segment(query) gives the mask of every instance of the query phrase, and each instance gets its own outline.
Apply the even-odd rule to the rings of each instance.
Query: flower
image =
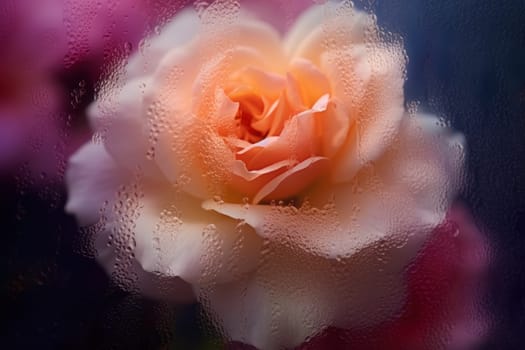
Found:
[[[56,7],[56,0],[43,0],[38,7],[31,1],[22,0],[8,3],[0,12],[0,44],[3,49],[3,53],[0,58],[0,175],[12,172],[14,168],[24,162],[28,163],[39,175],[43,172],[50,172],[50,161],[53,145],[48,140],[55,140],[59,133],[57,113],[61,102],[61,89],[52,78],[52,71],[63,56],[65,49],[62,25],[61,9]],[[43,133],[47,139],[42,138]]]
[[[154,11],[142,0],[127,0],[116,3],[90,0],[44,0],[37,3],[30,0],[8,1],[0,13],[0,44],[5,52],[0,59],[0,176],[15,174],[29,184],[41,186],[52,181],[56,182],[63,177],[63,164],[71,152],[70,147],[86,141],[82,131],[76,130],[70,124],[82,124],[76,122],[83,117],[80,106],[93,92],[89,83],[105,71],[102,63],[103,57],[122,58],[129,54],[130,47],[137,46],[139,39],[146,29],[146,23]],[[75,86],[68,96],[68,83]]]
[[[186,299],[189,285],[216,325],[229,339],[265,349],[297,346],[328,327],[358,330],[372,328],[395,317],[406,303],[407,287],[405,272],[433,231],[443,221],[462,180],[463,140],[435,117],[405,110],[403,92],[405,56],[400,43],[384,40],[372,17],[343,3],[313,6],[302,14],[283,37],[268,24],[243,13],[236,5],[218,1],[196,12],[186,9],[168,23],[146,49],[132,56],[122,76],[90,109],[96,142],[86,144],[71,158],[67,176],[69,195],[66,210],[76,215],[80,225],[91,225],[99,260],[123,287],[136,288],[149,295]]]
[[[88,61],[93,67],[89,67],[96,74],[101,74],[99,66],[104,65],[117,57],[117,61],[126,56],[137,45],[155,16],[154,5],[148,0],[127,0],[104,2],[93,0],[71,0],[60,5],[62,9],[64,18],[64,28],[67,34],[67,51],[63,59],[64,65],[68,68]]]

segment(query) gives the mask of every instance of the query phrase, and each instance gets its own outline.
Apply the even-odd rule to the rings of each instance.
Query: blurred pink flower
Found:
[[[270,24],[282,33],[286,33],[290,28],[300,14],[315,3],[322,3],[325,1],[303,0],[291,0],[287,1],[279,0],[268,0],[264,1],[256,0],[241,0],[240,3],[242,9],[246,9],[251,14],[253,14],[260,19]]]
[[[66,0],[63,5],[65,30],[67,34],[67,53],[64,59],[65,66],[69,67],[83,61],[90,60],[96,62],[101,65],[116,59],[120,59],[134,49],[147,30],[147,24],[151,18],[152,14],[149,6],[154,2],[145,0],[100,1],[92,0]]]
[[[34,179],[62,178],[64,159],[88,137],[88,128],[73,130],[72,123],[81,124],[84,117],[84,107],[88,105],[93,95],[93,90],[106,66],[116,63],[138,48],[138,43],[150,25],[154,24],[160,17],[161,10],[169,6],[160,6],[156,0],[128,0],[116,1],[76,0],[7,0],[0,5],[0,44],[4,51],[0,59],[0,175],[20,174],[21,170],[28,173],[32,183]],[[175,4],[181,1],[162,1]]]
[[[65,52],[65,37],[62,20],[62,8],[56,0],[40,0],[37,5],[31,0],[4,1],[0,15],[0,46],[4,49],[0,59],[0,173],[13,171],[21,163],[28,162],[40,171],[47,171],[49,162],[36,152],[50,147],[58,132],[57,115],[61,102],[61,90],[53,78],[54,69],[61,60]]]

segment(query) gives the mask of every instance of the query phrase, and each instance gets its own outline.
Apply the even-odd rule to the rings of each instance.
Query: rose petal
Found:
[[[314,105],[312,109],[307,110],[293,117],[285,126],[278,138],[272,138],[270,142],[263,142],[256,145],[260,147],[252,147],[246,152],[237,153],[237,158],[244,161],[248,169],[261,169],[270,165],[275,162],[288,159],[292,159],[300,162],[310,157],[320,154],[321,143],[315,120],[315,114],[326,110],[326,102],[319,105]]]
[[[232,69],[228,62],[259,65],[264,60],[256,51],[246,47],[240,47],[217,56],[218,60],[204,69],[190,80],[185,73],[179,80],[171,74],[173,67],[190,65],[194,69],[193,56],[181,51],[174,52],[166,58],[154,79],[158,83],[146,95],[145,102],[149,106],[149,114],[156,124],[160,124],[162,128],[158,133],[154,147],[154,157],[159,167],[171,182],[180,182],[181,175],[191,182],[184,188],[187,192],[204,199],[210,195],[221,195],[231,175],[230,165],[235,159],[230,148],[215,127],[229,127],[225,121],[231,113],[231,120],[234,120],[234,112],[238,105],[227,98],[224,94],[219,72],[227,72]],[[177,89],[188,89],[195,92],[192,96],[186,96]],[[171,78],[166,80],[165,76],[171,76]],[[196,106],[194,111],[190,105]]]
[[[320,177],[321,174],[328,168],[329,160],[324,157],[311,157],[301,162],[285,172],[277,176],[263,186],[253,198],[253,203],[256,204],[264,200],[273,200],[284,199],[298,195]]]
[[[203,288],[198,292],[200,298],[215,317],[230,339],[255,346],[260,349],[274,349],[291,348],[298,345],[330,325],[359,329],[380,323],[391,318],[403,305],[405,294],[405,286],[401,277],[407,264],[414,256],[414,251],[407,247],[398,249],[384,250],[379,247],[362,251],[350,259],[342,260],[333,260],[311,255],[295,247],[288,247],[270,243],[265,246],[265,254],[259,267],[253,275],[233,283],[215,286],[210,290]],[[297,319],[301,324],[298,328]]]
[[[208,61],[212,57],[218,52],[224,51],[236,47],[251,47],[267,58],[265,69],[277,73],[283,73],[285,68],[285,55],[281,43],[281,39],[279,33],[271,26],[267,23],[253,18],[246,18],[242,16],[234,10],[228,13],[224,10],[224,3],[217,2],[210,5],[202,15],[203,29],[200,34],[199,40],[202,45],[202,49],[207,53],[204,58]],[[216,16],[218,12],[221,16]]]
[[[314,65],[309,61],[297,58],[291,62],[288,72],[294,77],[297,82],[302,102],[305,108],[311,108],[323,95],[331,95],[330,83],[326,76]]]
[[[249,87],[253,92],[253,93],[269,99],[270,100],[275,100],[279,95],[285,86],[285,80],[281,75],[256,68],[252,66],[241,67],[231,78],[232,87],[243,86]]]
[[[264,185],[277,176],[287,171],[292,165],[292,160],[286,160],[280,161],[262,169],[256,170],[248,170],[243,161],[236,160],[232,165],[232,170],[231,187],[236,191],[244,198],[249,198],[255,195]]]
[[[70,157],[68,170],[66,174],[66,182],[69,192],[68,199],[65,208],[66,212],[70,213],[75,215],[77,220],[81,226],[93,225],[99,221],[102,209],[108,203],[113,200],[120,185],[131,177],[132,174],[124,169],[118,167],[117,165],[105,150],[103,145],[90,142],[84,145],[74,154]]]
[[[287,33],[284,42],[287,54],[291,56],[297,49],[301,45],[303,41],[318,25],[322,23],[326,15],[326,9],[321,6],[312,6],[302,13]]]
[[[333,200],[337,220],[343,229],[338,235],[312,236],[312,245],[329,248],[333,241],[339,243],[331,249],[333,255],[343,254],[367,245],[375,241],[400,235],[410,240],[413,235],[426,235],[441,222],[462,180],[463,146],[463,139],[461,135],[451,133],[449,129],[439,126],[437,118],[420,115],[415,118],[405,118],[400,127],[400,132],[394,146],[390,149],[375,163],[361,170],[351,183],[336,186],[332,189],[318,189],[309,197],[313,205],[320,206]]]
[[[314,116],[314,120],[317,126],[317,133],[322,136],[320,140],[320,155],[333,159],[336,153],[340,151],[342,145],[347,139],[349,131],[352,121],[345,109],[343,108],[341,103],[335,98],[328,99],[328,95],[325,95],[317,101],[322,103],[322,107],[319,105],[313,107],[319,107]]]
[[[192,106],[201,106],[206,104],[192,100],[200,95],[214,96],[215,91],[226,79],[221,79],[237,70],[250,65],[277,72],[283,69],[284,56],[281,47],[279,37],[275,30],[264,23],[256,21],[235,21],[224,29],[218,29],[212,33],[207,32],[204,23],[199,34],[199,40],[180,46],[170,46],[156,62],[151,85],[146,92],[145,101],[149,108],[152,104],[156,111],[163,110],[164,112],[181,111],[189,112]],[[211,94],[204,93],[211,90]]]
[[[165,277],[178,277],[190,283],[224,282],[237,278],[241,274],[252,269],[258,261],[261,240],[248,225],[239,225],[239,221],[217,214],[212,215],[202,209],[199,201],[177,191],[170,191],[168,184],[134,179],[131,173],[123,171],[116,164],[100,144],[87,144],[73,156],[67,176],[70,193],[66,210],[75,214],[82,225],[98,225],[96,241],[98,251],[104,261],[115,260],[106,267],[118,270],[125,275],[127,266],[112,267],[115,262],[129,260],[126,264],[134,264],[134,260],[138,261],[143,272],[159,274]]]
[[[397,74],[393,82],[398,83],[400,77],[403,84],[403,78],[401,72],[394,72],[398,65],[391,64],[385,67],[378,59],[374,59],[368,55],[390,54],[386,50],[382,50],[375,48],[370,44],[357,44],[345,49],[337,49],[326,51],[321,54],[321,67],[323,72],[329,81],[333,95],[344,101],[346,108],[350,111],[357,109],[361,103],[367,91],[368,86],[373,74],[379,75],[380,70],[385,70],[392,74]],[[393,83],[381,76],[381,80],[384,84]],[[401,63],[404,61],[398,62],[392,60],[392,63]]]
[[[185,45],[197,35],[201,24],[197,14],[193,9],[187,8],[178,13],[176,17],[170,21],[161,29],[161,33],[147,40],[137,55],[133,55],[130,59],[126,69],[128,79],[132,79],[152,74],[165,54],[175,47],[180,47]]]
[[[372,18],[365,13],[354,10],[352,6],[347,3],[338,3],[328,2],[322,6],[313,6],[302,14],[291,29],[287,34],[284,40],[284,46],[289,58],[300,57],[308,60],[320,68],[320,55],[324,52],[331,49],[342,49],[357,44],[365,42],[367,35],[372,36],[374,28]]]
[[[133,248],[133,237],[128,234],[118,235],[126,232],[119,227],[113,211],[117,204],[118,195],[123,187],[132,178],[131,173],[120,168],[107,153],[102,144],[87,143],[71,157],[66,179],[69,195],[65,210],[75,215],[80,225],[86,228],[85,234],[94,234],[94,246],[97,258],[101,264],[120,286],[127,290],[137,291],[145,295],[166,300],[172,300],[180,302],[188,302],[194,299],[190,285],[177,278],[171,279],[146,272],[131,255]]]
[[[334,95],[342,104],[341,108],[347,111],[352,122],[353,126],[343,147],[339,152],[339,156],[332,180],[338,182],[350,181],[362,166],[378,158],[392,143],[397,134],[400,123],[405,114],[403,102],[403,88],[404,78],[402,73],[405,62],[400,49],[393,47],[389,49],[364,47],[359,45],[348,50],[325,53],[322,57],[322,64],[331,82]],[[343,65],[338,61],[342,59],[346,63]],[[348,66],[354,69],[340,69]]]
[[[190,284],[224,283],[238,278],[247,271],[251,271],[256,265],[259,259],[259,253],[262,241],[253,231],[251,227],[242,224],[238,221],[218,214],[212,215],[201,208],[199,201],[182,193],[175,193],[166,197],[166,191],[159,193],[148,189],[146,197],[141,202],[141,206],[133,226],[136,244],[135,257],[145,271],[158,273],[164,276],[179,277]]]
[[[268,239],[297,247],[321,256],[332,258],[350,257],[364,248],[382,241],[398,241],[401,245],[414,243],[417,247],[432,229],[443,220],[445,213],[460,182],[462,155],[461,138],[456,135],[448,135],[447,129],[437,126],[435,118],[421,117],[404,120],[398,146],[387,153],[376,166],[364,168],[352,183],[335,186],[321,186],[305,196],[311,202],[298,209],[291,207],[276,207],[261,205],[250,206],[247,210],[236,204],[226,204],[219,207],[205,201],[205,207],[235,218],[244,220],[255,229],[258,234]]]
[[[143,105],[144,88],[150,83],[148,79],[135,79],[130,81],[120,89],[113,89],[113,95],[104,96],[91,105],[88,110],[88,117],[93,129],[97,130],[96,137],[100,137],[107,151],[117,163],[130,171],[135,171],[139,168],[146,176],[153,177],[162,176],[157,166],[148,156],[153,141],[144,116]]]

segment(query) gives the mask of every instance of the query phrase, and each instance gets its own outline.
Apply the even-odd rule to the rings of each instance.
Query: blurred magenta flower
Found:
[[[44,171],[48,170],[49,161],[35,151],[44,149],[49,150],[49,146],[58,138],[58,124],[57,115],[61,105],[63,92],[54,79],[54,71],[60,65],[65,52],[65,34],[62,21],[62,8],[57,0],[44,0],[37,3],[29,0],[4,1],[0,15],[0,44],[3,50],[0,60],[0,173],[13,171],[15,166],[27,161],[31,167]]]
[[[65,66],[70,67],[81,62],[90,61],[96,65],[92,69],[100,69],[100,66],[120,60],[136,49],[140,39],[144,37],[147,30],[151,30],[159,16],[155,6],[155,1],[144,0],[101,1],[93,0],[70,0],[63,3],[64,16],[64,24],[67,35],[67,53],[64,59]],[[176,4],[180,2],[167,0],[165,6],[171,3]]]
[[[106,68],[125,59],[127,55],[138,47],[138,43],[146,31],[158,18],[151,1],[143,0],[104,1],[88,0],[45,0],[36,2],[29,0],[7,0],[0,5],[0,41],[3,51],[0,61],[0,174],[20,174],[22,165],[32,182],[36,181],[62,178],[64,161],[75,148],[89,136],[89,130],[83,126],[84,109],[93,97],[96,85]],[[73,129],[72,124],[81,124],[80,128]]]

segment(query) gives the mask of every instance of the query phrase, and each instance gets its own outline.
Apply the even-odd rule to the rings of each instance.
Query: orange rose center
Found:
[[[260,120],[263,114],[264,104],[260,96],[253,93],[247,93],[245,94],[242,93],[238,94],[234,94],[229,98],[233,101],[239,103],[239,107],[235,119],[236,134],[238,138],[247,141],[251,143],[255,143],[263,139],[267,136],[267,132],[263,130],[258,130],[254,124],[256,121]]]

